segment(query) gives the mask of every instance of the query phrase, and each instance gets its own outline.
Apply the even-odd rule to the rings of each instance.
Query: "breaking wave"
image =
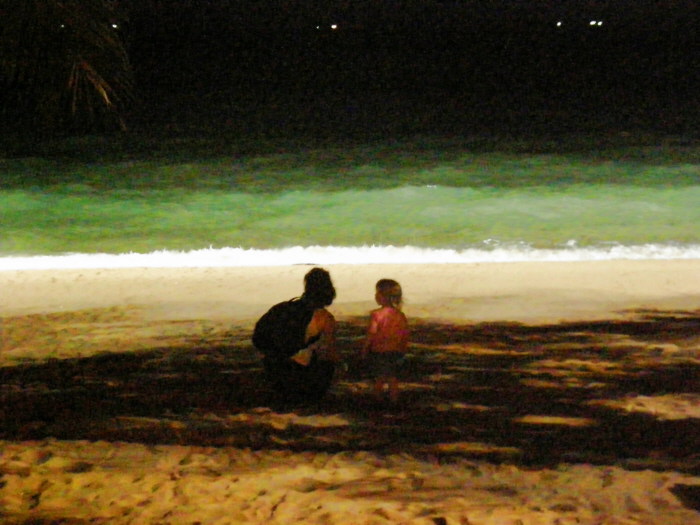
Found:
[[[628,246],[615,244],[593,247],[579,247],[573,241],[560,248],[541,249],[525,244],[506,245],[485,243],[478,247],[462,249],[436,249],[406,246],[364,246],[358,247],[324,246],[293,247],[277,249],[213,248],[184,251],[165,250],[148,253],[100,254],[75,254],[0,257],[0,270],[94,269],[101,268],[129,268],[248,267],[255,266],[361,264],[407,264],[502,263],[506,262],[627,260],[700,259],[700,245],[650,244]]]

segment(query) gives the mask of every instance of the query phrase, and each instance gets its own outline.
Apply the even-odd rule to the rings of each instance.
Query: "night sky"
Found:
[[[700,79],[699,10],[697,2],[685,0],[610,0],[606,1],[550,0],[433,1],[429,0],[302,0],[273,1],[205,0],[131,1],[129,21],[122,27],[136,73],[140,95],[151,114],[177,121],[239,122],[265,114],[271,126],[297,125],[368,128],[381,122],[399,122],[418,131],[453,131],[480,127],[572,129],[589,126],[631,127],[654,126],[677,132],[697,124]]]

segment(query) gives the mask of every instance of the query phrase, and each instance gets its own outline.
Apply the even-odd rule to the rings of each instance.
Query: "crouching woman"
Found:
[[[327,309],[335,299],[336,293],[329,272],[321,268],[313,268],[304,276],[304,292],[302,296],[273,306],[257,323],[253,337],[254,344],[263,354],[263,364],[266,377],[274,390],[289,400],[312,400],[321,398],[330,387],[335,370],[335,364],[338,360],[335,335],[336,323],[335,318]]]

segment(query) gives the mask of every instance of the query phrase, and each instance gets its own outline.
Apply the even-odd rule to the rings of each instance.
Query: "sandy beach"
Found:
[[[268,390],[250,336],[255,320],[273,303],[299,295],[308,265],[217,268],[0,271],[0,523],[100,523],[135,524],[294,523],[530,525],[539,524],[700,524],[700,260],[394,265],[328,265],[339,295],[331,309],[338,321],[339,350],[348,368],[340,371],[327,397],[310,406],[291,406]],[[383,277],[395,278],[403,285],[411,331],[408,375],[398,407],[374,403],[356,355],[373,298],[374,282]]]

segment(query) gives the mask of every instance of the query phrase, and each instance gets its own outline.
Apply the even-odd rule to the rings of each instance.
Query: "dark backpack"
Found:
[[[307,327],[311,321],[315,308],[301,298],[291,300],[276,304],[267,311],[257,322],[254,329],[252,340],[255,347],[268,357],[283,359],[288,358],[307,346],[305,341]]]

